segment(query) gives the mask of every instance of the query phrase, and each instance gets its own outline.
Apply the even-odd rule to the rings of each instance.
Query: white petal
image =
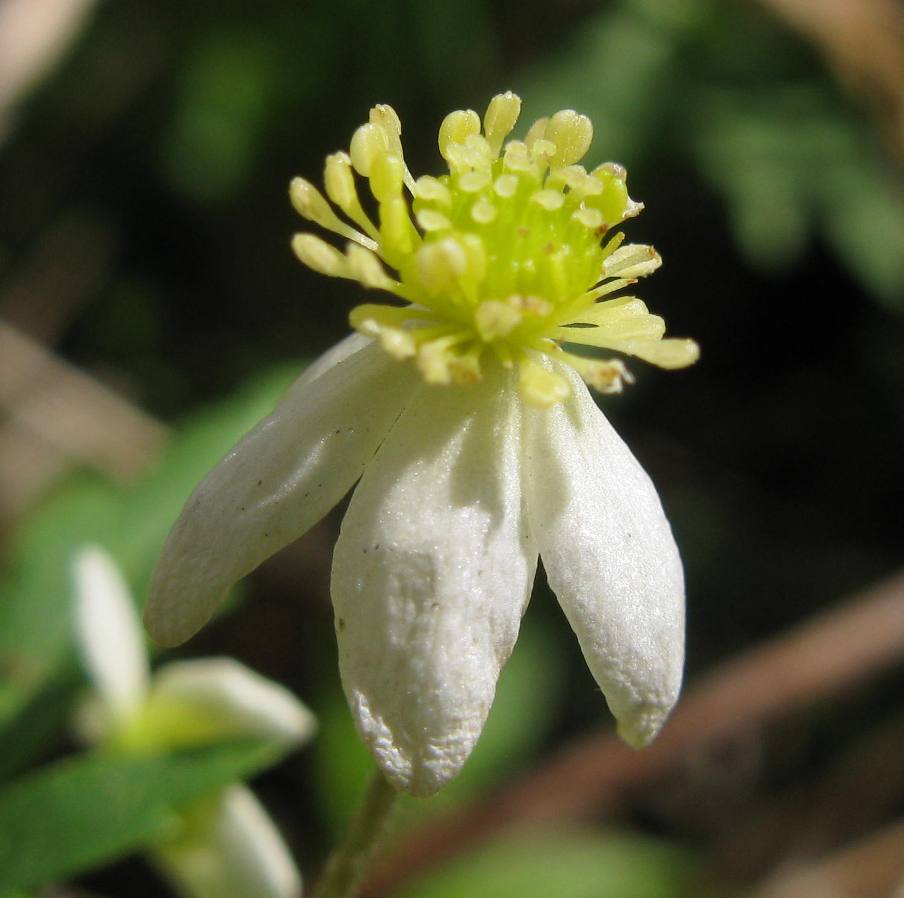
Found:
[[[83,661],[110,722],[120,724],[142,705],[148,688],[148,662],[144,639],[133,600],[121,574],[110,556],[98,546],[85,546],[78,551],[74,560],[76,634]]]
[[[271,738],[297,743],[308,741],[317,726],[311,712],[285,687],[258,674],[232,658],[209,658],[172,662],[160,668],[155,677],[147,708],[150,717],[160,710],[162,719],[167,719],[165,708],[170,707],[185,715],[194,731],[203,733],[206,740],[245,736]]]
[[[300,898],[302,891],[301,876],[286,845],[274,824],[253,794],[244,786],[232,786],[214,799],[186,813],[184,820],[185,832],[173,841],[154,850],[153,858],[186,898]]]
[[[353,332],[342,340],[323,353],[308,366],[294,383],[291,389],[296,389],[311,382],[336,365],[373,342],[373,338],[364,335],[357,332]]]
[[[636,748],[649,742],[662,726],[680,691],[684,652],[684,586],[681,560],[654,486],[633,455],[596,406],[583,382],[571,369],[561,365],[559,372],[570,379],[571,395],[565,402],[547,410],[530,409],[527,420],[528,513],[550,583],[579,639],[583,653],[618,722],[620,736]]]
[[[274,553],[303,534],[349,491],[400,412],[418,379],[411,367],[392,361],[377,345],[358,350],[310,382],[294,384],[276,410],[247,434],[196,488],[171,531],[152,578],[144,619],[154,639],[166,646],[184,641],[206,622],[230,586]]]
[[[390,781],[399,788],[420,796],[436,791],[457,773],[477,741],[493,699],[498,673],[510,654],[531,589],[537,555],[527,528],[521,493],[521,404],[510,373],[499,370],[474,387],[423,387],[392,430],[355,491],[334,553],[332,587],[343,684],[359,730]]]

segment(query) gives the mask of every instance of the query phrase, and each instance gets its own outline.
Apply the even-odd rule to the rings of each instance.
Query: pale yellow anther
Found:
[[[513,294],[508,297],[506,301],[510,306],[525,315],[537,317],[546,317],[551,314],[554,308],[553,304],[541,297],[531,294]]]
[[[599,210],[585,207],[581,207],[573,213],[572,218],[589,229],[594,230],[603,226],[605,224],[603,215]]]
[[[391,149],[389,138],[385,129],[373,123],[369,123],[359,127],[354,133],[350,145],[350,156],[353,167],[362,176],[369,177],[374,160]]]
[[[381,203],[379,208],[381,248],[391,256],[403,256],[412,252],[415,247],[415,240],[417,236],[410,218],[407,203],[403,197],[395,197]]]
[[[528,150],[531,150],[535,142],[544,137],[549,120],[546,116],[535,121],[529,129],[525,138],[524,142]]]
[[[416,363],[426,383],[445,385],[451,383],[452,379],[450,367],[451,356],[445,341],[437,340],[423,343],[418,349]]]
[[[610,254],[603,262],[603,272],[606,277],[636,278],[645,276],[657,270],[662,264],[661,258],[652,246],[636,244],[621,247]]]
[[[620,349],[626,341],[660,341],[665,332],[665,321],[659,316],[645,314],[637,316],[605,319],[602,315],[596,318],[595,327],[565,327],[556,329],[551,335],[564,342],[600,348]],[[581,321],[586,321],[589,316],[583,315]]]
[[[520,114],[521,99],[511,91],[494,96],[490,102],[484,116],[484,132],[494,158],[498,155],[505,139],[514,127]]]
[[[453,355],[449,362],[449,368],[454,382],[461,386],[468,386],[477,383],[481,380],[480,357],[476,351],[471,351],[461,355]]]
[[[600,392],[606,394],[622,393],[625,383],[633,383],[633,377],[622,361],[615,359],[609,360],[583,360],[578,370],[584,380]]]
[[[345,277],[351,276],[349,272],[346,258],[343,254],[320,238],[312,234],[303,233],[294,235],[291,243],[293,251],[302,263],[313,270],[326,275]]]
[[[407,322],[414,315],[409,307],[397,307],[371,303],[367,303],[354,307],[349,314],[349,323],[356,330],[368,336],[376,336],[382,327],[398,328]]]
[[[451,229],[452,225],[448,217],[437,210],[427,208],[418,210],[415,215],[418,225],[426,232],[436,232]]]
[[[464,145],[469,135],[479,134],[481,125],[479,116],[472,110],[457,110],[447,115],[440,126],[438,137],[439,150],[444,159],[449,159],[449,148],[457,144]]]
[[[370,179],[371,192],[378,201],[383,202],[401,196],[404,173],[404,165],[401,158],[394,153],[383,153],[375,156],[371,162]]]
[[[309,182],[297,176],[290,182],[290,199],[295,210],[303,217],[325,227],[331,228],[333,221],[338,219],[326,200],[318,190]]]
[[[496,217],[498,213],[497,207],[485,197],[483,197],[477,200],[471,209],[471,217],[474,222],[481,225],[485,225],[491,223]]]
[[[417,343],[410,331],[400,328],[381,327],[376,335],[380,342],[383,349],[390,355],[400,361],[411,358],[415,355],[417,348]]]
[[[624,166],[619,163],[609,161],[599,165],[592,170],[591,175],[600,179],[604,179],[607,177],[613,177],[622,181],[627,181],[627,171]]]
[[[491,176],[489,171],[482,170],[480,171],[472,171],[462,175],[458,181],[458,186],[464,193],[476,193],[482,190],[490,184]]]
[[[351,160],[347,153],[340,152],[327,156],[324,173],[324,183],[327,195],[331,201],[344,210],[357,205],[358,201],[357,193],[351,168]]]
[[[474,234],[465,234],[460,238],[466,260],[466,266],[463,276],[472,285],[477,286],[485,278],[487,267],[487,256],[484,241],[478,236]]]
[[[371,108],[369,115],[369,122],[383,129],[389,134],[400,137],[402,130],[400,118],[393,108],[393,107],[387,104],[378,104]]]
[[[534,141],[530,148],[530,154],[533,161],[542,165],[548,165],[556,155],[557,151],[556,145],[552,141],[542,138]]]
[[[375,249],[377,244],[371,239],[340,220],[327,201],[313,185],[301,178],[295,177],[290,184],[290,199],[297,212],[305,218],[348,239],[352,240],[368,248]]]
[[[626,317],[620,320],[609,323],[605,329],[609,339],[620,340],[638,339],[645,340],[661,340],[665,333],[666,327],[665,320],[660,316],[648,314],[633,318]]]
[[[355,244],[350,244],[346,249],[346,257],[350,274],[365,287],[375,289],[391,290],[397,286],[396,282],[387,275],[378,257],[372,252]]]
[[[635,318],[649,314],[647,306],[641,299],[631,296],[622,296],[615,299],[597,303],[582,312],[574,319],[576,322],[596,324],[602,326],[612,322]]]
[[[436,294],[455,284],[468,268],[468,257],[463,246],[452,238],[445,238],[436,242],[424,244],[418,251],[417,258],[418,273],[425,287],[432,293]]]
[[[567,381],[557,373],[540,366],[526,357],[520,361],[519,370],[519,388],[524,399],[532,404],[542,407],[549,407],[567,398],[570,392],[570,388]]]
[[[433,202],[444,207],[449,207],[451,204],[451,193],[447,187],[434,177],[428,176],[422,176],[416,181],[414,194],[417,198],[429,202]]]
[[[534,192],[531,196],[531,201],[548,211],[554,211],[560,209],[564,204],[564,197],[559,191],[548,189],[545,189]]]
[[[474,314],[474,319],[477,332],[481,338],[488,343],[501,338],[507,337],[522,321],[522,316],[520,312],[509,304],[498,300],[486,300],[479,305]]]
[[[475,134],[469,134],[465,140],[464,145],[468,150],[475,154],[475,158],[479,160],[480,164],[488,168],[495,159],[490,146],[487,140],[482,134],[477,133]]]
[[[589,118],[572,110],[560,110],[549,119],[544,136],[556,145],[556,152],[551,161],[552,166],[569,165],[578,161],[585,155],[592,141],[593,127]]]
[[[571,196],[580,199],[601,194],[604,188],[600,180],[588,174],[581,165],[569,165],[554,169],[547,179],[546,186],[558,189],[567,187]]]
[[[534,166],[526,143],[519,141],[509,141],[505,146],[503,157],[503,164],[505,169],[510,172],[516,172],[520,173],[533,171]]]
[[[667,338],[659,340],[647,340],[625,341],[613,347],[624,353],[629,354],[662,368],[671,369],[679,369],[693,364],[698,360],[700,353],[699,345],[694,340],[685,338]]]
[[[517,175],[512,174],[504,174],[497,177],[493,185],[493,189],[496,195],[504,199],[511,198],[517,191],[519,183]]]

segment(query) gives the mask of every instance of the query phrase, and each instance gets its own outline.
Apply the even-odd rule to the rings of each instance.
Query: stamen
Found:
[[[510,92],[492,98],[482,122],[473,110],[457,110],[443,119],[437,140],[449,174],[413,180],[404,160],[400,120],[392,108],[381,104],[371,109],[368,123],[355,130],[348,153],[337,153],[327,158],[324,175],[327,196],[363,233],[344,222],[314,186],[297,178],[289,188],[295,208],[306,218],[351,241],[344,254],[312,233],[296,235],[292,245],[301,262],[322,273],[356,280],[367,288],[384,290],[412,304],[403,307],[366,304],[354,308],[349,318],[354,329],[375,338],[394,359],[413,359],[427,383],[468,384],[480,380],[485,359],[519,371],[519,387],[526,401],[545,407],[569,395],[569,381],[541,358],[545,356],[573,367],[587,383],[604,392],[618,392],[631,378],[622,361],[576,354],[561,347],[572,345],[633,355],[663,367],[683,367],[696,359],[700,349],[692,340],[664,338],[665,323],[634,296],[601,301],[658,268],[662,261],[652,246],[623,245],[624,234],[615,227],[643,207],[628,196],[625,169],[609,162],[589,172],[579,163],[594,133],[589,118],[569,109],[535,122],[523,141],[507,139],[520,113],[520,100]],[[376,225],[361,206],[354,173],[367,178],[380,213]]]
[[[538,364],[525,353],[518,358],[519,370],[519,389],[525,400],[540,407],[548,407],[565,399],[570,393],[569,383],[561,375]]]
[[[374,158],[371,165],[370,185],[372,193],[378,201],[383,202],[400,197],[402,193],[404,166],[401,158],[393,153],[385,153]]]
[[[531,201],[548,211],[554,211],[560,209],[564,204],[564,196],[556,190],[545,189],[535,192],[531,197]]]
[[[376,227],[361,207],[354,181],[350,157],[344,151],[327,157],[324,175],[324,182],[328,198],[336,205],[374,240],[378,239],[379,233]]]
[[[412,194],[418,199],[429,202],[434,202],[446,208],[451,207],[451,193],[447,187],[434,177],[428,176],[422,176],[415,183],[415,188]]]
[[[421,240],[411,221],[406,201],[400,196],[381,203],[379,208],[380,224],[380,248],[384,256],[397,269],[401,260],[412,253]]]
[[[486,187],[490,181],[490,173],[487,171],[473,171],[460,176],[458,183],[458,187],[466,193],[475,193],[480,191]]]
[[[354,133],[350,145],[350,156],[353,167],[362,177],[369,177],[374,159],[390,151],[390,142],[385,128],[372,123],[368,123],[359,127]]]
[[[484,197],[479,199],[474,205],[471,210],[471,218],[478,224],[486,225],[492,222],[496,217],[498,210],[491,202]]]
[[[401,134],[402,128],[400,119],[394,109],[389,104],[378,104],[370,110],[369,122],[382,129],[386,136],[391,150],[402,161],[402,172],[403,180],[407,188],[413,193],[415,182],[405,162],[403,149],[401,141]]]
[[[606,277],[618,276],[624,278],[634,278],[646,276],[661,267],[662,259],[652,246],[642,245],[631,245],[617,249],[603,261],[603,272]]]
[[[499,176],[495,181],[493,187],[495,193],[502,199],[509,199],[516,193],[519,183],[517,176],[513,174],[505,174]]]
[[[647,315],[632,319],[626,319],[613,321],[602,326],[584,327],[558,327],[551,334],[556,340],[600,348],[613,348],[627,340],[660,340],[665,332],[665,322],[660,316]]]
[[[493,97],[484,116],[484,131],[494,159],[498,157],[500,150],[505,139],[514,127],[520,114],[521,104],[521,99],[510,91]]]
[[[375,289],[381,289],[394,292],[399,286],[398,282],[388,276],[382,266],[379,259],[374,253],[355,244],[349,244],[346,250],[346,256],[349,270],[358,281],[365,287]]]
[[[444,159],[451,162],[449,151],[453,145],[464,145],[467,137],[473,134],[480,134],[480,117],[472,110],[458,110],[447,115],[440,126],[438,140],[440,152]]]
[[[338,250],[315,235],[307,233],[301,233],[294,236],[291,243],[293,251],[302,263],[313,270],[324,275],[351,278],[355,278],[349,271],[346,257]]]
[[[422,209],[414,213],[418,224],[425,232],[436,232],[451,229],[452,224],[446,215],[432,209]]]
[[[624,354],[631,355],[662,368],[669,369],[679,369],[695,363],[699,358],[700,351],[699,346],[694,340],[685,338],[666,338],[659,340],[635,340],[613,341],[611,348]]]
[[[487,300],[480,304],[476,310],[474,316],[477,332],[484,341],[488,343],[507,336],[522,322],[522,314],[510,304],[495,300]]]
[[[554,167],[569,165],[578,161],[586,154],[592,140],[593,127],[589,118],[572,110],[561,110],[553,115],[549,120],[545,130],[544,137],[555,144],[556,152],[550,163]]]
[[[332,231],[369,249],[376,249],[377,245],[374,241],[352,228],[340,220],[329,205],[327,201],[313,185],[301,178],[295,177],[290,184],[290,199],[297,212],[305,218],[316,223],[328,230]]]
[[[584,380],[600,392],[606,394],[621,393],[625,383],[633,383],[634,378],[621,360],[613,359],[601,360],[584,358],[567,353],[561,353],[568,364],[575,368]]]

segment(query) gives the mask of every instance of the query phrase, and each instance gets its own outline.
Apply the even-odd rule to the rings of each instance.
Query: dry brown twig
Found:
[[[35,341],[0,322],[0,408],[7,420],[0,429],[0,518],[14,515],[56,474],[73,460],[100,468],[115,477],[127,478],[140,472],[156,457],[167,437],[166,428],[105,386],[62,360]]]
[[[608,731],[586,737],[568,747],[532,773],[473,806],[469,806],[408,836],[369,877],[363,894],[370,898],[390,894],[401,882],[463,852],[493,834],[508,827],[612,813],[636,788],[657,782],[693,754],[755,729],[826,697],[847,690],[904,657],[904,571],[834,609],[728,661],[693,685],[659,738],[649,749],[638,753],[626,748]]]
[[[904,886],[904,820],[877,832],[816,863],[782,870],[754,892],[751,898],[891,898],[902,893],[895,890]]]

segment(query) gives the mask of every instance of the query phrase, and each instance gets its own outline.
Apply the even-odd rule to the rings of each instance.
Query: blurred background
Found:
[[[287,246],[299,223],[286,198],[289,178],[299,173],[318,183],[325,155],[343,147],[374,102],[389,102],[401,114],[408,162],[415,175],[440,171],[435,129],[452,108],[483,109],[492,94],[511,88],[525,99],[523,122],[568,106],[591,116],[596,136],[586,162],[620,161],[646,211],[627,228],[630,239],[656,244],[666,263],[640,294],[676,335],[696,337],[702,360],[687,372],[667,373],[633,364],[637,385],[601,403],[660,489],[685,560],[688,588],[688,693],[658,747],[638,756],[612,745],[608,712],[551,593],[539,582],[484,737],[458,782],[432,802],[407,801],[371,895],[602,898],[732,895],[880,898],[904,887],[904,579],[904,10],[896,0],[535,0],[235,2],[0,0],[0,776],[9,784],[78,749],[68,733],[73,703],[83,684],[71,638],[71,556],[81,542],[98,541],[116,557],[140,599],[167,529],[199,476],[270,406],[303,365],[344,335],[356,288],[303,269]],[[178,654],[234,656],[293,689],[321,719],[316,741],[254,782],[310,881],[346,820],[368,770],[338,684],[327,575],[342,508],[248,579],[232,608]],[[161,895],[166,886],[125,848],[69,869],[33,894]]]

